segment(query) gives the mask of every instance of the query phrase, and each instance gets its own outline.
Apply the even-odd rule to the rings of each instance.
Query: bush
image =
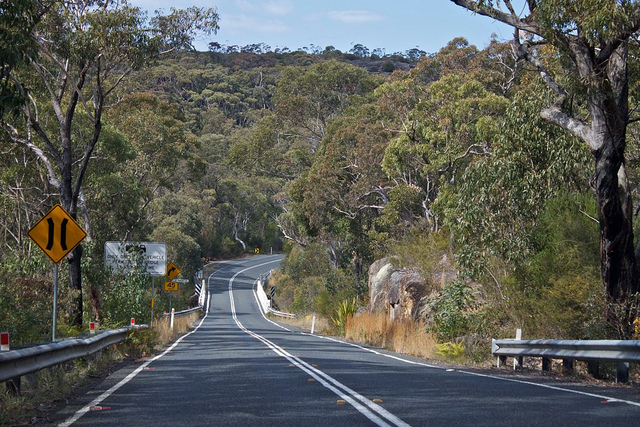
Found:
[[[341,302],[356,296],[358,289],[343,270],[334,268],[331,263],[326,249],[320,245],[312,244],[304,248],[287,245],[287,255],[281,264],[281,269],[273,274],[268,285],[277,287],[274,302],[279,310],[293,312],[299,315],[303,315],[315,312],[328,318],[334,315]]]
[[[461,343],[446,342],[446,343],[437,344],[437,355],[438,355],[449,361],[460,362],[464,361],[465,355],[465,350],[463,344]]]
[[[146,319],[150,317],[151,287],[150,278],[144,271],[134,271],[125,275],[112,275],[110,279],[105,281],[100,289],[101,308],[100,306],[101,317],[100,321],[105,325],[116,327],[128,324],[131,318],[142,319]],[[159,288],[159,283],[155,285]]]
[[[314,310],[316,301],[323,288],[322,278],[317,276],[310,277],[301,279],[294,288],[294,295],[292,303],[290,307],[294,313],[305,314],[312,312]]]
[[[387,61],[382,65],[381,70],[382,72],[389,73],[393,72],[395,69],[396,68],[394,63],[391,61]]]
[[[478,323],[478,311],[479,305],[471,287],[462,280],[457,280],[445,286],[436,297],[431,300],[429,304],[431,311],[431,320],[432,324],[431,329],[436,335],[439,342],[455,341],[456,338],[461,337],[472,332],[475,327]]]
[[[293,246],[281,263],[280,269],[284,273],[288,275],[295,281],[301,281],[308,277],[317,276],[323,277],[332,267],[327,250],[323,246],[316,244],[312,244],[304,248],[297,246]]]
[[[34,255],[27,257],[13,257],[7,254],[3,256],[0,265],[0,330],[10,334],[12,347],[49,340],[51,336],[52,318],[53,282],[51,263],[44,256]],[[65,287],[59,285],[59,294],[63,296]],[[61,279],[59,283],[65,283]],[[62,313],[64,309],[57,312]]]

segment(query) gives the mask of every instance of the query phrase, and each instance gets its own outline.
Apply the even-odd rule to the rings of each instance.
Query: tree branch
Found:
[[[542,118],[565,129],[573,135],[584,141],[593,152],[601,148],[601,142],[597,142],[595,137],[591,128],[581,121],[574,118],[563,112],[560,107],[556,105],[542,110],[541,113]]]
[[[9,130],[5,129],[11,140],[25,146],[36,155],[36,156],[44,165],[47,170],[47,174],[49,183],[57,188],[60,186],[60,181],[56,177],[54,166],[41,148],[34,144],[28,139],[20,138],[17,130],[6,122],[5,125]]]
[[[450,0],[455,4],[473,12],[492,18],[518,29],[541,36],[540,28],[535,24],[533,24],[524,19],[519,18],[513,11],[510,1],[505,1],[505,3],[512,12],[508,13],[484,3],[484,2],[468,0]],[[529,5],[531,7],[531,1]]]

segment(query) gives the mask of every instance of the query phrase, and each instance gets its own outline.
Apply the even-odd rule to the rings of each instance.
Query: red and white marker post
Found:
[[[8,351],[10,350],[9,339],[9,333],[7,332],[4,332],[0,333],[0,351]]]

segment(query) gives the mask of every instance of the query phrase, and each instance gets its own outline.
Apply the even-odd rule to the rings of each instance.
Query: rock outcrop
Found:
[[[404,269],[396,269],[389,258],[384,258],[374,262],[369,269],[369,283],[370,311],[387,312],[391,319],[401,319],[416,318],[420,310],[420,303],[426,293],[426,287],[425,280],[416,272]]]

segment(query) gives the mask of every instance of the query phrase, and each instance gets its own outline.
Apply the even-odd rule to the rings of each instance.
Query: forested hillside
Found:
[[[593,158],[586,144],[541,117],[540,111],[556,99],[538,73],[516,58],[510,44],[493,41],[484,50],[456,38],[436,53],[372,54],[363,46],[350,54],[327,49],[271,52],[258,44],[239,49],[213,44],[209,52],[178,51],[155,58],[133,70],[114,88],[102,114],[101,131],[84,178],[77,217],[90,236],[83,246],[82,270],[83,318],[114,325],[149,315],[149,279],[142,274],[112,277],[103,268],[105,241],[166,241],[170,258],[190,279],[206,260],[225,259],[255,252],[285,251],[286,257],[275,283],[279,308],[303,315],[315,313],[334,319],[348,300],[356,307],[368,305],[368,269],[374,261],[389,257],[395,268],[418,273],[423,281],[420,307],[413,317],[444,342],[472,336],[483,346],[492,337],[512,335],[515,328],[523,328],[529,338],[624,338],[630,329],[623,308],[615,308],[602,285],[598,212],[593,187]],[[50,330],[51,264],[26,235],[28,229],[62,197],[48,178],[47,165],[14,135],[41,132],[19,114],[5,113],[2,140],[2,248],[0,252],[0,329],[14,332],[22,343],[45,339]],[[55,108],[45,105],[49,90],[24,70],[25,79],[32,78],[31,95],[43,101],[38,120],[44,131],[55,131]],[[79,140],[92,134],[91,111],[79,109],[70,132]],[[627,175],[635,197],[637,185],[637,143],[630,138],[627,149]],[[75,290],[62,286],[62,324],[73,324]],[[61,272],[65,284],[69,274],[63,262]],[[156,303],[165,310],[167,294]],[[636,135],[636,124],[629,125],[629,134]],[[578,98],[573,109],[585,108]],[[620,310],[619,322],[609,315]],[[186,307],[190,292],[181,296]]]

